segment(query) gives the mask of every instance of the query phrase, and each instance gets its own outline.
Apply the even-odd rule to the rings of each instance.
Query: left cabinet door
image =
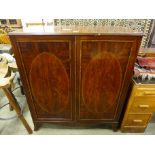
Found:
[[[74,75],[75,69],[74,43],[74,36],[63,36],[41,35],[15,35],[10,37],[13,45],[13,48],[19,69],[26,94],[31,112],[34,120],[37,121],[70,121],[74,120],[74,107],[73,103],[75,103],[75,99],[74,95],[75,89],[75,77]]]

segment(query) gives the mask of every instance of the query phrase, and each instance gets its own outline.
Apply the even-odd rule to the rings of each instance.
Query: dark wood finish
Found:
[[[45,122],[59,123],[63,124],[78,125],[111,124],[115,130],[118,126],[123,105],[125,104],[126,95],[131,78],[134,64],[140,44],[142,36],[141,34],[130,33],[99,33],[95,32],[91,33],[86,32],[82,33],[81,31],[78,33],[40,33],[18,33],[10,34],[10,37],[22,80],[25,92],[36,130],[39,125]]]
[[[55,56],[46,52],[39,54],[33,61],[31,67],[30,74],[29,72],[30,85],[32,90],[32,94],[36,103],[45,111],[50,114],[59,114],[63,111],[67,111],[67,109],[71,108],[68,106],[69,94],[69,81],[68,76],[64,67],[60,60]],[[44,67],[45,68],[41,69],[43,65]],[[61,72],[61,77],[60,75]],[[37,74],[37,79],[36,77]]]
[[[132,75],[132,71],[138,49],[139,44],[140,42],[140,38],[125,36],[102,36],[80,36],[76,37],[77,39],[77,84],[77,96],[78,100],[77,111],[77,120],[82,123],[92,122],[97,123],[107,123],[111,122],[115,124],[113,124],[113,129],[118,127],[119,120],[123,105],[125,101],[127,90],[129,86],[130,80]]]

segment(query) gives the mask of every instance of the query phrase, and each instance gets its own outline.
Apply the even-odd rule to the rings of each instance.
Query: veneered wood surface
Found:
[[[17,65],[21,64],[22,70],[19,66],[19,70],[21,74],[22,81],[24,86],[30,109],[34,121],[43,120],[57,120],[57,119],[62,121],[74,119],[73,118],[74,107],[73,102],[75,98],[74,93],[75,86],[74,85],[74,62],[75,62],[73,54],[74,54],[74,50],[73,46],[74,42],[73,37],[54,36],[52,37],[42,36],[32,37],[18,36],[16,42],[17,40],[18,49],[20,54],[18,55],[14,54],[18,57],[17,60]]]
[[[121,85],[122,77],[122,73],[120,65],[118,60],[111,54],[103,51],[104,52],[100,52],[95,56],[94,56],[86,67],[86,68],[83,75],[82,82],[82,96],[83,102],[86,107],[90,112],[95,113],[104,113],[109,111],[115,103],[118,97]]]
[[[30,75],[29,73],[30,83],[31,87],[33,96],[35,100],[42,109],[49,113],[59,113],[63,112],[66,108],[68,104],[69,100],[69,80],[65,69],[63,65],[59,59],[55,56],[51,54],[44,52],[37,56],[33,61],[31,65]]]
[[[17,34],[9,36],[10,37],[17,62],[28,101],[34,124],[37,128],[41,123],[47,122],[79,125],[81,124],[88,125],[86,124],[108,123],[114,126],[118,126],[119,120],[125,100],[128,88],[132,75],[133,68],[136,58],[141,40],[141,36],[136,35],[100,34],[91,34],[87,35],[79,34],[67,34],[63,35],[59,34],[58,35],[48,34]],[[39,86],[40,83],[44,83],[43,84]],[[40,74],[42,70],[43,74]],[[54,82],[54,87],[52,87]],[[55,96],[53,95],[57,92]],[[42,89],[40,93],[40,89]]]
[[[134,63],[135,59],[135,55],[134,51],[136,50],[136,38],[131,37],[113,36],[78,36],[77,39],[77,69],[79,69],[78,74],[77,86],[78,98],[79,105],[77,107],[78,112],[77,116],[78,120],[84,122],[93,120],[96,121],[105,121],[118,120],[119,115],[122,107],[125,102],[125,99],[132,74],[132,70]]]
[[[18,31],[10,32],[9,35],[23,35],[24,32],[24,35],[58,35],[56,36],[67,35],[65,36],[71,35],[75,36],[80,35],[88,35],[86,36],[95,35],[119,36],[117,35],[126,36],[141,36],[144,34],[141,32],[137,32],[137,31],[126,27],[118,26],[84,26],[76,25],[70,26],[72,25],[60,26],[47,26],[43,25],[45,26],[34,26],[24,27],[22,31]]]

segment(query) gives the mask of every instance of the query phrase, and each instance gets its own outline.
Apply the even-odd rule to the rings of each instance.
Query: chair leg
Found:
[[[21,113],[21,110],[18,104],[17,103],[17,102],[14,96],[11,91],[7,88],[3,88],[5,95],[7,96],[10,103],[10,104],[16,112],[19,118],[22,122],[24,126],[27,130],[29,134],[32,134],[32,130],[25,119]]]
[[[13,108],[10,103],[9,106],[10,111],[13,111]]]
[[[19,77],[18,76],[17,80],[20,87],[21,94],[24,95],[25,95],[24,91],[23,86]]]
[[[9,107],[10,111],[13,111],[13,108],[9,102]],[[10,92],[11,90],[11,88],[7,88],[9,89]]]

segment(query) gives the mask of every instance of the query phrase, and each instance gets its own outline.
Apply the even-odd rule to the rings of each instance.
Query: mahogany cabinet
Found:
[[[138,33],[106,33],[90,32],[79,33],[75,32],[69,33],[28,33],[25,32],[21,33],[11,33],[9,34],[17,63],[21,77],[29,107],[35,127],[35,131],[42,123],[58,123],[66,125],[79,126],[103,124],[111,125],[116,129],[120,123],[120,118],[123,106],[124,106],[128,88],[132,77],[134,64],[139,48],[141,42],[142,34]]]

